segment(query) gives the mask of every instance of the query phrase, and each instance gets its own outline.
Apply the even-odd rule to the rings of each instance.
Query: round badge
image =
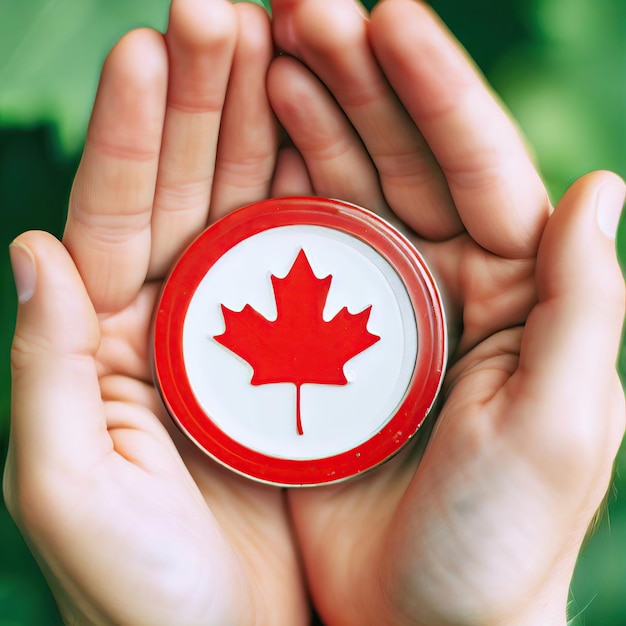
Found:
[[[432,407],[443,380],[447,351],[445,320],[440,295],[424,260],[403,235],[370,211],[343,202],[319,198],[300,197],[267,200],[237,210],[209,227],[187,249],[164,284],[154,321],[154,379],[169,412],[182,430],[208,455],[238,473],[263,482],[285,486],[311,486],[341,481],[373,469],[397,453],[416,433]]]

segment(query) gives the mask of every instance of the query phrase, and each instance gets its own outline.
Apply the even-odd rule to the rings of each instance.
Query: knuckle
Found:
[[[179,223],[186,219],[193,219],[204,214],[206,205],[209,197],[212,183],[212,179],[189,182],[185,184],[161,183],[158,188],[155,199],[154,214],[158,212],[172,215]]]
[[[74,194],[70,203],[70,211],[64,239],[70,247],[73,238],[77,236],[92,240],[93,245],[123,244],[148,233],[151,221],[151,207],[145,207],[141,206],[132,211],[121,210],[114,211],[109,208],[107,213],[104,207],[102,211],[89,204],[89,200],[82,201],[78,194]]]
[[[235,160],[220,159],[216,165],[215,180],[221,182],[234,185],[245,188],[254,188],[264,184],[270,179],[273,168],[273,155],[269,154],[250,155],[248,158]]]

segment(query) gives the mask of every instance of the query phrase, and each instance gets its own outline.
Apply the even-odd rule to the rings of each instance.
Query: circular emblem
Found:
[[[239,209],[209,227],[187,249],[164,284],[154,323],[154,379],[169,412],[182,430],[207,454],[238,473],[263,482],[286,486],[308,486],[341,481],[376,467],[399,451],[415,434],[432,407],[443,378],[447,351],[445,321],[440,296],[425,262],[405,237],[372,212],[343,202],[319,198],[300,197],[268,200]]]

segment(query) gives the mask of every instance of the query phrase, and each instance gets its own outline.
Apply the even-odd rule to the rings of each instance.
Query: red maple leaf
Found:
[[[225,332],[214,339],[249,363],[253,369],[251,385],[292,382],[296,387],[296,417],[298,434],[303,435],[300,407],[300,389],[304,383],[339,385],[348,384],[342,368],[346,362],[378,341],[380,337],[369,332],[366,327],[372,306],[352,315],[345,306],[328,323],[322,316],[332,278],[332,274],[320,279],[313,272],[304,251],[300,250],[288,274],[283,279],[272,275],[271,280],[277,308],[277,317],[275,321],[268,320],[248,304],[239,313],[221,305],[225,323]]]

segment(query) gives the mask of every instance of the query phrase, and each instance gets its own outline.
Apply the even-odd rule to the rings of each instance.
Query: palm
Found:
[[[212,465],[172,428],[151,381],[148,344],[149,326],[159,285],[152,282],[141,289],[136,299],[121,311],[100,316],[101,345],[96,358],[107,426],[95,448],[101,451],[101,458],[92,458],[93,467],[65,486],[63,511],[74,512],[81,509],[80,525],[89,528],[91,533],[80,532],[70,518],[59,524],[75,552],[93,564],[93,580],[82,579],[86,590],[101,580],[102,571],[110,570],[119,572],[99,593],[105,592],[107,609],[120,611],[115,620],[124,623],[146,615],[151,623],[195,623],[251,620],[248,611],[259,611],[255,589],[265,587],[263,595],[288,604],[285,591],[294,585],[288,578],[294,576],[293,559],[280,490],[263,488],[237,478]],[[131,601],[120,605],[115,601],[135,586]],[[106,547],[90,539],[101,531],[108,536]],[[123,552],[125,556],[122,569],[116,563]],[[271,555],[264,552],[266,545],[272,545]],[[86,489],[89,493],[88,501],[81,500]],[[209,582],[219,578],[219,587]],[[161,601],[154,602],[156,590]]]
[[[498,602],[512,611],[527,598],[537,580],[523,578],[522,571],[535,572],[547,559],[546,525],[558,528],[559,520],[552,508],[537,512],[535,503],[549,497],[552,489],[535,482],[524,460],[511,462],[521,452],[515,448],[518,436],[503,429],[503,418],[519,424],[512,413],[538,409],[521,405],[518,398],[503,393],[517,367],[522,337],[521,327],[496,332],[526,318],[535,296],[532,279],[534,262],[500,259],[482,249],[465,235],[443,244],[419,243],[433,268],[444,262],[453,276],[459,276],[458,268],[467,268],[469,280],[441,281],[449,302],[463,302],[463,309],[450,304],[447,310],[454,321],[450,333],[455,339],[451,367],[444,384],[446,400],[415,443],[385,467],[356,482],[314,493],[291,493],[291,503],[302,541],[320,555],[311,567],[324,569],[325,589],[334,589],[338,596],[372,598],[375,594],[355,591],[364,588],[398,589],[396,600],[406,614],[424,624],[464,618]],[[459,322],[464,310],[489,323],[462,328]],[[471,599],[458,591],[473,588],[478,578],[492,596],[476,594]],[[512,547],[505,539],[511,528],[522,525],[527,518],[529,528],[519,528],[520,538]],[[517,293],[514,306],[502,306],[496,319],[494,299],[510,300],[510,293]],[[477,274],[486,279],[478,288],[471,278]],[[325,591],[320,591],[322,607],[328,601]],[[481,306],[492,312],[488,315],[478,313]],[[521,573],[513,579],[509,574],[512,570]],[[355,619],[364,607],[355,607]]]

